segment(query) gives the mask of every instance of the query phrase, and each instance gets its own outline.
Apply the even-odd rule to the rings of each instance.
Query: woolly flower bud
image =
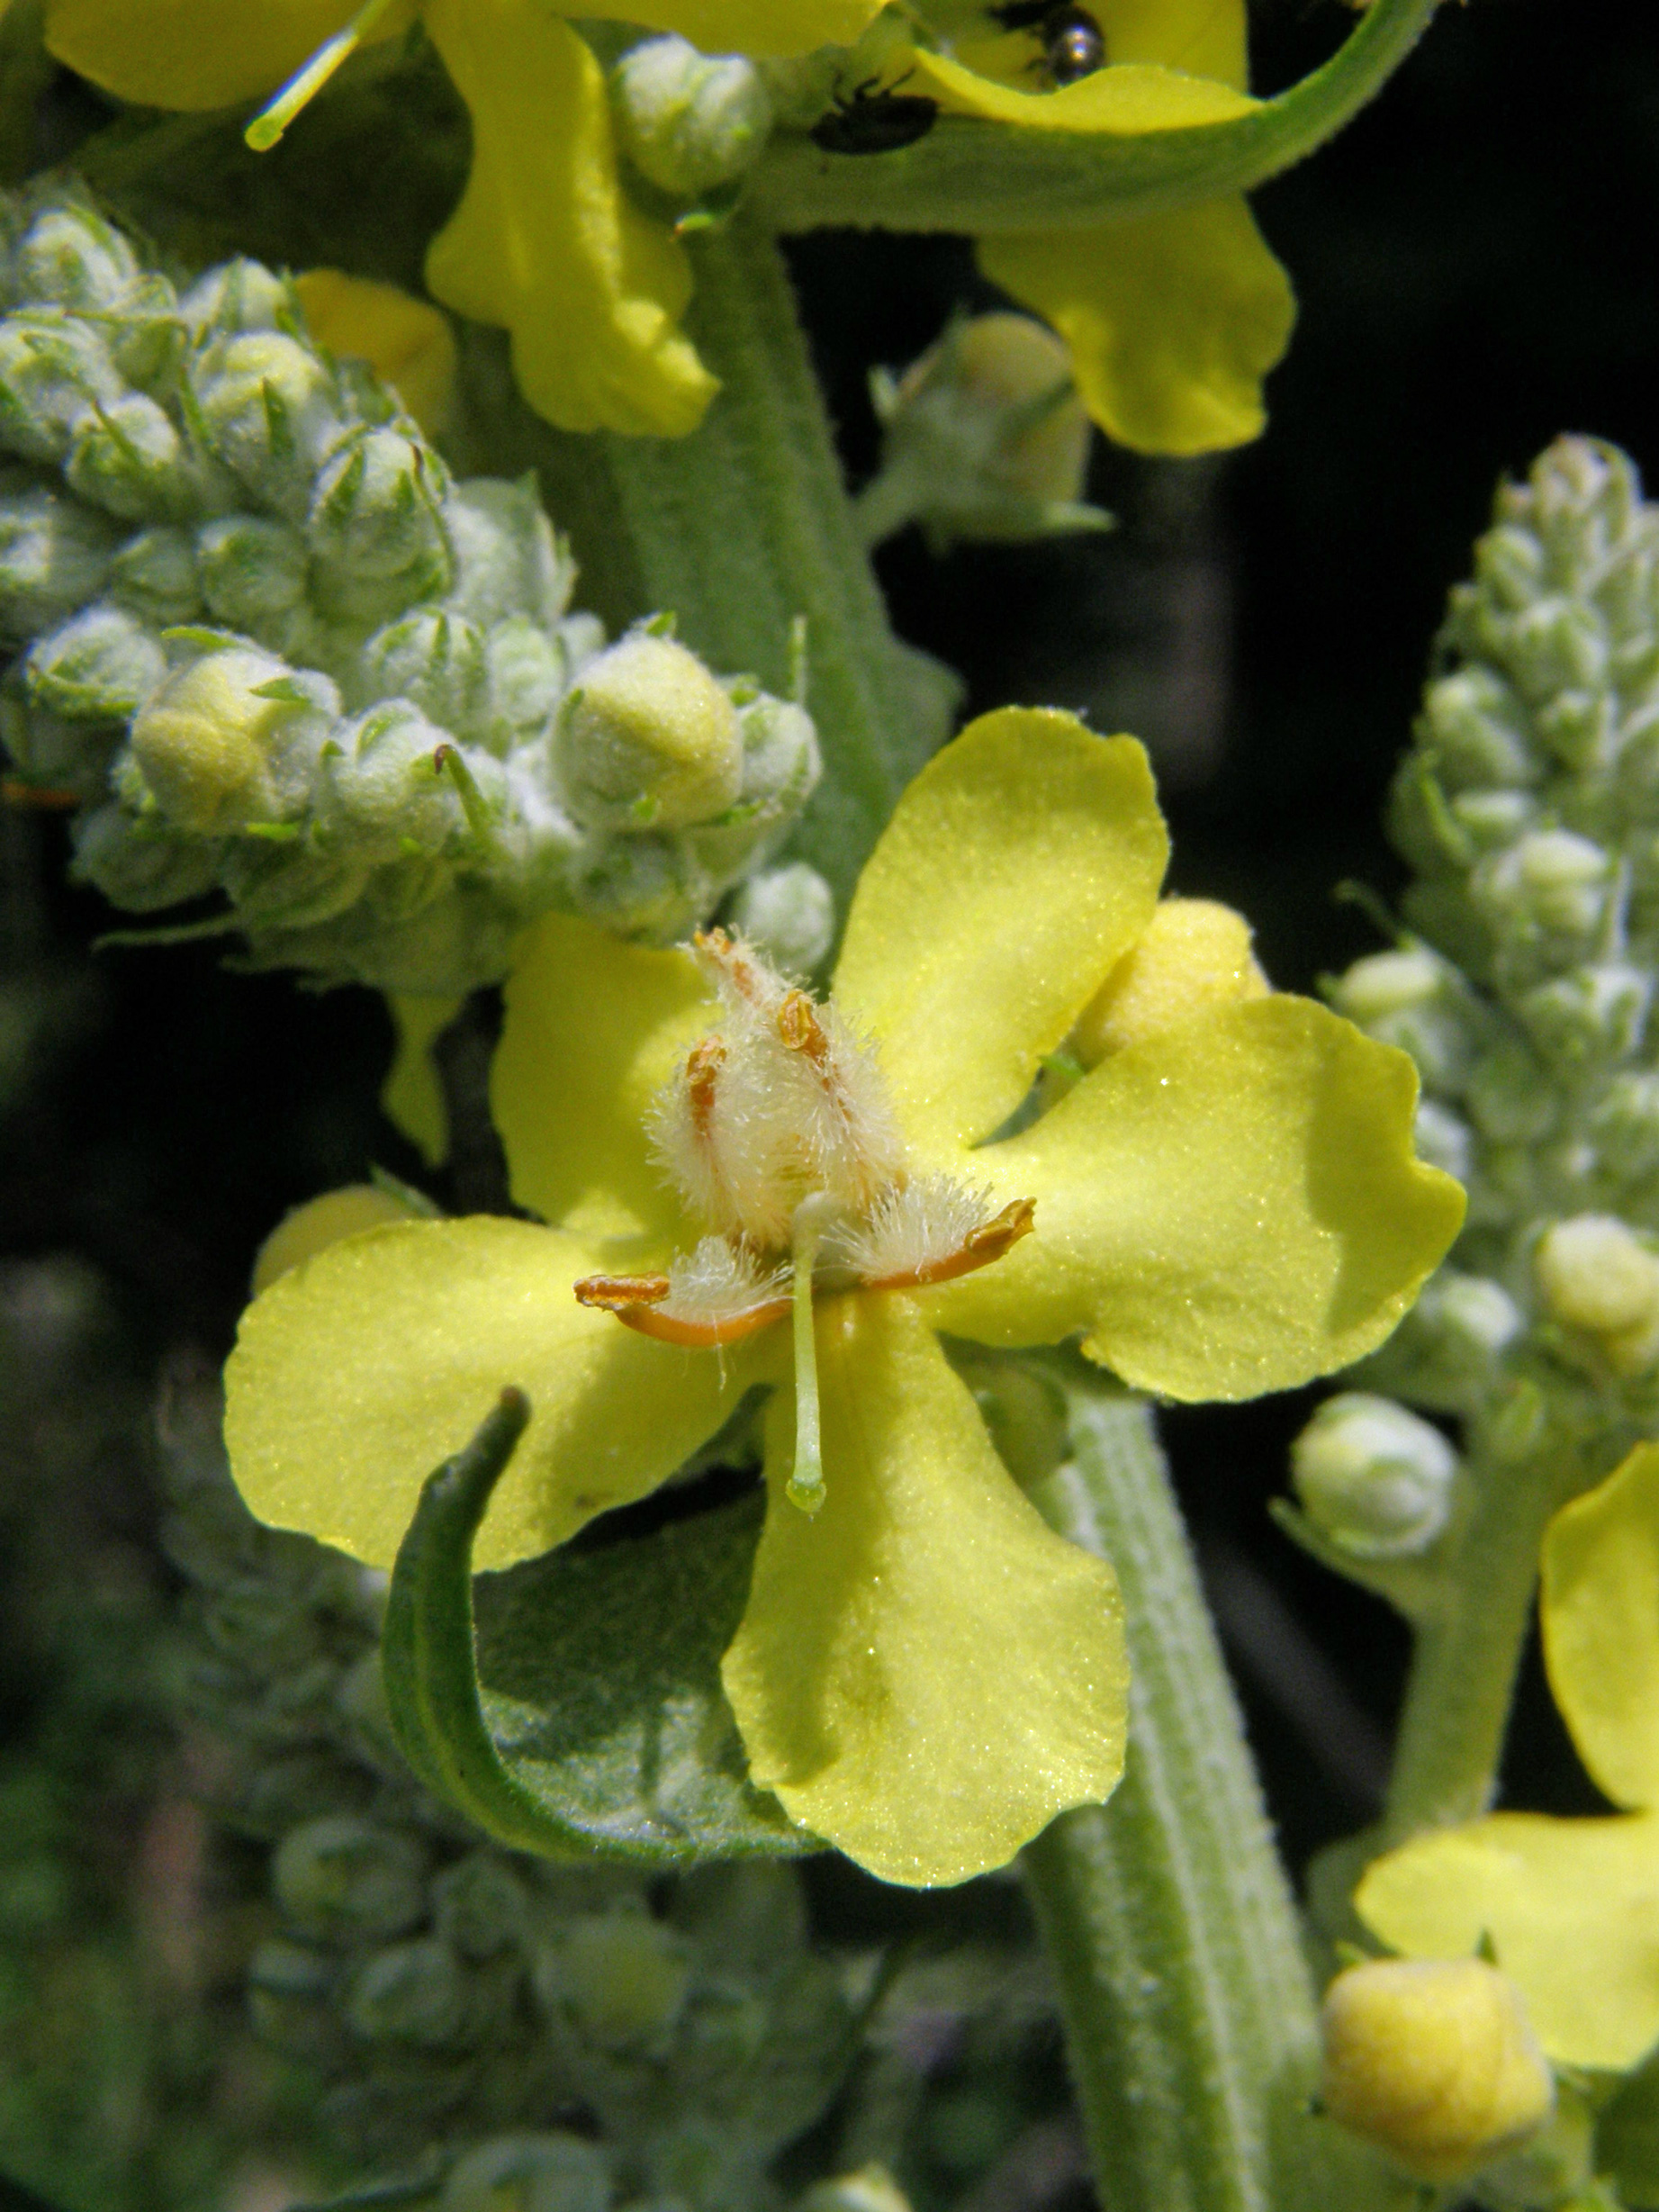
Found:
[[[708,57],[677,35],[646,40],[626,54],[610,78],[620,136],[626,153],[643,176],[672,195],[694,200],[740,177],[761,154],[773,122],[772,103],[762,77],[753,62],[741,56]]]
[[[256,331],[235,336],[209,349],[193,370],[198,407],[214,452],[248,489],[292,519],[300,519],[310,503],[313,480],[322,459],[345,431],[334,380],[322,362],[296,339],[276,332]]]
[[[1457,1090],[1468,1064],[1473,1042],[1458,1000],[1456,972],[1425,945],[1371,955],[1357,961],[1329,990],[1331,1006],[1375,1039],[1409,1052],[1428,1082],[1443,1090]]]
[[[1399,1331],[1370,1365],[1392,1390],[1435,1411],[1453,1412],[1468,1410],[1492,1381],[1497,1362],[1524,1332],[1525,1319],[1511,1296],[1494,1279],[1443,1268],[1431,1278]]]
[[[316,565],[313,580],[324,611],[341,620],[384,621],[414,601],[446,591],[454,570],[441,511],[445,472],[429,450],[392,428],[366,429],[335,454],[324,466],[317,481],[305,532]]]
[[[1596,1339],[1615,1369],[1627,1375],[1645,1371],[1659,1357],[1659,1259],[1616,1215],[1583,1214],[1553,1223],[1540,1241],[1534,1256],[1534,1272],[1540,1296],[1551,1317],[1567,1328]]]
[[[673,829],[717,814],[736,803],[743,788],[743,749],[737,712],[727,694],[695,655],[669,637],[637,629],[588,664],[563,709],[556,736],[560,777],[571,810],[584,823],[626,830]]]
[[[1588,938],[1601,920],[1611,868],[1609,853],[1585,837],[1560,829],[1529,833],[1477,871],[1472,887],[1476,900],[1498,929],[1569,940]]]
[[[1529,990],[1516,1002],[1516,1011],[1537,1048],[1549,1059],[1573,1068],[1624,1059],[1638,1047],[1645,1033],[1653,985],[1651,977],[1635,965],[1612,960],[1579,966]]]
[[[19,643],[49,629],[95,595],[108,575],[117,539],[113,528],[104,518],[42,487],[23,484],[15,478],[0,481],[0,637]]]
[[[464,1971],[449,1946],[437,1937],[423,1937],[389,1946],[373,1955],[354,1975],[345,2000],[345,2015],[356,2033],[367,2039],[439,2048],[457,2039],[465,2014],[466,1987]]]
[[[1456,1462],[1452,1448],[1437,1429],[1388,1399],[1360,1393],[1343,1393],[1323,1403],[1292,1447],[1292,1475],[1299,1501],[1319,1533],[1359,1558],[1391,1558],[1414,1556],[1427,1549],[1443,1530],[1449,1516]]]
[[[123,382],[100,335],[85,324],[17,314],[0,325],[0,444],[28,460],[44,464],[60,462],[66,456],[77,429],[99,409],[113,406],[123,396]]]
[[[338,1815],[316,1819],[291,1830],[280,1845],[272,1865],[275,1898],[291,1927],[303,1935],[373,1940],[398,1935],[419,1920],[425,1910],[425,1853],[412,1836],[350,1816]]]
[[[867,541],[873,544],[916,519],[938,546],[960,538],[1016,541],[1057,532],[1109,528],[1109,517],[1082,501],[1090,438],[1087,417],[1073,384],[1067,348],[1049,329],[1023,314],[996,312],[957,322],[897,381],[880,372],[872,382],[872,399],[886,433],[881,473],[861,496],[858,508]]]
[[[1375,1960],[1349,1968],[1330,1983],[1321,2015],[1323,2052],[1322,2102],[1332,2117],[1385,2151],[1408,2174],[1430,2182],[1450,2182],[1474,2172],[1543,2126],[1554,2108],[1554,2080],[1528,2025],[1519,1991],[1506,1976],[1483,1960]]]
[[[1250,927],[1240,915],[1213,901],[1169,898],[1159,903],[1137,943],[1122,958],[1077,1025],[1071,1042],[1077,1058],[1088,1068],[1113,1053],[1217,1007],[1267,997],[1270,987],[1252,954]]]
[[[835,919],[833,892],[824,878],[806,862],[794,862],[753,875],[736,893],[731,907],[731,925],[781,972],[797,977],[810,976],[827,957],[834,941]]]
[[[288,727],[303,718],[306,692],[282,662],[257,651],[230,648],[208,654],[173,674],[134,719],[130,738],[132,757],[151,795],[172,820],[184,828],[212,835],[250,819],[271,818],[281,811],[277,759]],[[309,685],[333,691],[322,680],[311,678]]]
[[[604,2050],[619,2051],[660,2045],[677,2022],[690,1988],[691,1957],[683,1940],[662,1923],[644,1914],[615,1911],[573,1919],[558,1950],[538,1977],[586,2036]]]
[[[438,2203],[441,2212],[606,2212],[612,2194],[607,2158],[597,2145],[569,2134],[550,2133],[498,2136],[466,2152],[449,2171]]]

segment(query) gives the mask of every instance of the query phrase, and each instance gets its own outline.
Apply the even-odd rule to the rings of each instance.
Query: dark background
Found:
[[[1302,318],[1288,359],[1270,382],[1272,428],[1255,447],[1218,462],[1150,464],[1101,450],[1092,492],[1122,519],[1114,537],[931,558],[913,535],[887,548],[880,564],[900,630],[963,670],[974,709],[1015,700],[1061,703],[1147,737],[1158,754],[1176,840],[1175,888],[1227,898],[1250,913],[1273,980],[1300,989],[1379,942],[1361,913],[1330,896],[1345,877],[1392,896],[1402,877],[1377,824],[1447,586],[1464,573],[1496,483],[1564,428],[1599,433],[1653,459],[1659,350],[1659,78],[1651,10],[1634,0],[1476,0],[1447,7],[1384,95],[1334,146],[1257,196],[1262,227],[1295,280]],[[380,1163],[408,1174],[417,1164],[374,1105],[391,1045],[385,1013],[367,992],[309,993],[284,978],[226,975],[210,947],[86,956],[108,913],[63,885],[62,826],[16,810],[4,815],[0,947],[13,973],[47,979],[49,1019],[25,1023],[0,977],[0,1068],[27,1053],[32,1079],[0,1130],[0,1252],[81,1250],[109,1273],[154,1353],[185,1340],[227,1348],[255,1247],[286,1206]],[[1404,1639],[1385,1611],[1302,1560],[1265,1517],[1310,1399],[1302,1394],[1245,1409],[1176,1412],[1166,1428],[1292,1859],[1368,1816],[1398,1688]],[[820,235],[790,249],[852,476],[874,461],[866,371],[919,353],[957,301],[980,299],[964,244]],[[1339,6],[1275,0],[1257,20],[1257,78],[1269,91],[1324,57],[1348,22]],[[1534,1671],[1517,1726],[1510,1783],[1524,1802],[1565,1808],[1580,1786]],[[0,1729],[19,1719],[23,1685],[0,1684]]]

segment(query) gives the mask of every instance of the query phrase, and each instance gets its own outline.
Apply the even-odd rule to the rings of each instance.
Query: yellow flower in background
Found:
[[[303,271],[293,282],[311,337],[337,357],[364,361],[391,388],[427,438],[439,437],[450,426],[457,372],[456,347],[449,321],[439,310],[392,285],[325,267]]]
[[[1141,452],[1187,455],[1239,445],[1258,435],[1265,422],[1261,382],[1285,351],[1295,314],[1289,282],[1262,239],[1242,195],[1233,194],[1193,207],[1105,226],[994,235],[978,241],[978,260],[987,277],[1049,321],[1068,342],[1080,393],[1093,420],[1116,441]],[[946,112],[1047,129],[1129,137],[1227,121],[1249,112],[1244,0],[1090,0],[1104,37],[1107,65],[1073,83],[1042,90],[1036,32],[957,43],[951,55],[915,51],[912,88],[935,97]]]
[[[1355,1894],[1363,1921],[1393,1949],[1417,1957],[1450,1958],[1473,1954],[1483,1939],[1523,1996],[1542,2049],[1564,2065],[1627,2070],[1659,2044],[1659,1445],[1640,1445],[1609,1478],[1554,1516],[1544,1541],[1540,1606],[1546,1660],[1555,1698],[1587,1772],[1619,1813],[1572,1819],[1508,1811],[1420,1837],[1371,1865]]]
[[[564,14],[617,18],[680,33],[702,47],[766,56],[800,55],[825,43],[852,44],[878,11],[882,0],[634,0],[626,9],[592,4],[561,11],[538,0],[377,0],[356,11],[345,0],[46,0],[46,41],[56,57],[119,98],[167,108],[206,111],[267,96],[309,63],[423,23],[472,116],[473,164],[461,204],[429,248],[427,277],[435,296],[457,311],[511,331],[515,372],[527,401],[559,428],[679,435],[696,428],[717,386],[678,326],[691,291],[689,263],[666,227],[636,210],[622,189],[608,95],[600,64]]]
[[[530,934],[510,984],[492,1095],[518,1202],[553,1225],[495,1218],[400,1223],[349,1236],[285,1274],[249,1308],[228,1373],[228,1436],[236,1476],[255,1513],[385,1566],[396,1555],[426,1474],[471,1434],[507,1382],[527,1391],[534,1416],[479,1534],[480,1567],[534,1555],[666,1480],[756,1386],[764,1387],[767,1511],[747,1608],[724,1671],[753,1774],[797,1819],[889,1881],[944,1883],[1004,1863],[1059,1810],[1108,1795],[1122,1765],[1124,1685],[1122,1635],[1110,1570],[1052,1534],[1008,1476],[937,1332],[1011,1346],[1082,1337],[1086,1352],[1139,1386],[1178,1398],[1246,1398],[1345,1365],[1389,1332],[1458,1228],[1462,1193],[1411,1152],[1416,1079],[1409,1061],[1310,1001],[1265,993],[1241,928],[1159,904],[1168,846],[1143,750],[1056,713],[1006,711],[978,721],[910,786],[860,880],[829,1004],[821,1007],[718,933],[696,954],[628,947],[580,920],[549,916]],[[1043,1067],[1075,1035],[1098,1062],[1034,1122],[1002,1136]]]

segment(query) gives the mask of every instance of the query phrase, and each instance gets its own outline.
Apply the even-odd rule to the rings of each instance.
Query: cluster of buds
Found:
[[[1410,1052],[1423,1079],[1419,1150],[1465,1182],[1468,1223],[1448,1264],[1360,1379],[1433,1413],[1461,1415],[1472,1459],[1510,1465],[1561,1443],[1608,1465],[1659,1419],[1659,1026],[1653,1003],[1659,966],[1659,510],[1645,505],[1634,465],[1609,446],[1564,438],[1499,495],[1494,526],[1477,546],[1474,578],[1454,591],[1419,723],[1393,791],[1392,835],[1414,870],[1400,946],[1360,961],[1330,988],[1333,1005],[1372,1035]],[[1428,1551],[1448,1523],[1456,1470],[1440,1436],[1395,1408],[1395,1420],[1325,1414],[1299,1453],[1298,1490],[1313,1528],[1357,1567],[1379,1549]]]
[[[509,2201],[582,2212],[671,2200],[689,2212],[772,2199],[765,2171],[781,2146],[822,2115],[853,2054],[852,2015],[836,1965],[809,1947],[798,1873],[775,1860],[706,1867],[676,1878],[600,1860],[554,1864],[498,1846],[421,1787],[396,1748],[383,1698],[377,1643],[385,1579],[318,1544],[254,1523],[229,1479],[211,1382],[180,1377],[165,1417],[167,1549],[187,1581],[194,1652],[181,1688],[185,1722],[213,1738],[218,1819],[266,1849],[273,1927],[248,1971],[250,2016],[258,2037],[313,2075],[321,2134],[381,2174],[426,2171],[444,2212],[483,2212]],[[580,2135],[555,2124],[582,2114]]]
[[[0,732],[15,783],[76,807],[76,870],[120,907],[147,914],[218,893],[223,925],[246,936],[252,960],[409,992],[458,992],[504,973],[512,936],[550,906],[584,912],[623,934],[660,943],[680,938],[777,848],[816,784],[819,758],[810,718],[745,678],[717,679],[659,618],[609,645],[595,618],[569,610],[575,573],[527,482],[456,481],[387,387],[311,340],[294,285],[246,260],[212,270],[181,293],[89,205],[60,190],[10,201],[0,216],[0,638],[16,655],[0,690]]]

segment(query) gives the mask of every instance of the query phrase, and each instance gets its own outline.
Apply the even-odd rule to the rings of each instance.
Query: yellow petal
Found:
[[[884,1880],[920,1886],[951,1883],[1005,1864],[1061,1809],[1106,1798],[1122,1773],[1127,1678],[1116,1582],[1104,1564],[1055,1536],[1017,1489],[995,1453],[972,1398],[906,1299],[868,1295],[821,1304],[817,1318],[826,1503],[810,1518],[784,1497],[792,1457],[793,1394],[781,1390],[768,1413],[768,1510],[747,1610],[722,1671],[757,1782],[775,1791],[790,1814]]]
[[[1135,1386],[1181,1400],[1246,1398],[1333,1371],[1375,1346],[1395,1324],[1458,1230],[1465,1203],[1459,1186],[1411,1155],[1417,1077],[1409,1060],[1305,998],[1277,995],[1201,1016],[1106,1060],[1026,1133],[974,1154],[970,1165],[999,1198],[1034,1197],[1036,1230],[997,1263],[924,1294],[935,1327],[1001,1345],[1047,1342],[1085,1330],[1085,1350]]]
[[[1109,58],[1114,64],[1156,63],[1191,76],[1214,79],[1241,89],[1247,84],[1247,16],[1243,0],[1096,0],[1093,10],[1104,33]]]
[[[428,1167],[437,1167],[446,1156],[449,1144],[447,1112],[442,1090],[430,1057],[431,1044],[461,1008],[461,998],[389,994],[386,999],[397,1035],[394,1059],[381,1093],[381,1108],[398,1129],[416,1145]]]
[[[439,435],[448,425],[453,411],[457,363],[455,339],[448,318],[436,308],[396,286],[329,268],[314,268],[299,275],[294,283],[312,338],[336,356],[364,361],[393,390],[401,404],[427,436]]]
[[[434,295],[460,313],[510,330],[515,375],[527,400],[551,422],[564,429],[681,435],[695,428],[717,386],[677,325],[691,292],[689,262],[666,229],[636,210],[620,187],[608,93],[597,59],[575,32],[531,0],[428,0],[423,19],[473,118],[473,166],[460,207],[429,248],[426,277]]]
[[[1079,391],[1092,419],[1117,442],[1141,452],[1187,456],[1239,445],[1258,436],[1266,421],[1261,381],[1283,356],[1294,324],[1295,305],[1287,277],[1266,245],[1243,199],[1227,198],[1089,231],[1063,230],[999,235],[978,241],[978,261],[987,278],[1050,322],[1068,344]]]
[[[1160,901],[1145,931],[1118,963],[1078,1021],[1069,1047],[1085,1067],[1222,1004],[1265,997],[1270,989],[1253,955],[1250,926],[1241,915],[1214,901],[1172,897]]]
[[[907,789],[864,871],[852,902],[834,988],[838,1004],[877,1043],[906,1135],[924,1151],[949,1151],[989,1135],[1023,1099],[1043,1055],[1061,1044],[1082,1009],[1150,919],[1168,852],[1144,749],[1130,738],[1096,738],[1068,713],[1008,709],[979,718],[931,763]]]
[[[1130,136],[1230,121],[1260,104],[1232,85],[1138,60],[1113,65],[1058,90],[1025,89],[983,75],[946,56],[916,50],[906,91],[920,91],[935,99],[946,112],[1040,129]]]
[[[593,1253],[561,1233],[512,1220],[480,1217],[389,1226],[340,1241],[282,1278],[245,1313],[227,1372],[226,1434],[234,1476],[258,1519],[311,1535],[376,1566],[391,1566],[426,1476],[465,1442],[507,1385],[521,1386],[531,1400],[532,1422],[491,1504],[473,1557],[478,1568],[500,1566],[563,1542],[594,1514],[654,1490],[727,1417],[759,1369],[759,1355],[740,1345],[720,1358],[656,1344],[575,1301],[572,1284],[594,1267]]]
[[[709,53],[736,53],[771,58],[803,55],[823,45],[852,46],[880,11],[885,0],[630,0],[628,5],[578,8],[571,12],[618,19],[679,34]]]
[[[1554,1516],[1544,1540],[1540,1606],[1546,1654],[1552,1688],[1584,1765],[1603,1792],[1618,1805],[1659,1809],[1659,1445],[1639,1445],[1610,1477]]]
[[[652,1162],[643,1125],[651,1103],[691,1044],[714,1025],[717,1012],[690,955],[627,945],[577,917],[549,914],[519,941],[506,993],[506,1021],[491,1071],[491,1109],[507,1151],[515,1201],[590,1241],[675,1240],[681,1218],[666,1178]],[[625,1254],[613,1248],[607,1261],[619,1262]]]
[[[376,1185],[362,1184],[339,1187],[290,1210],[260,1247],[252,1273],[251,1290],[257,1297],[285,1273],[343,1238],[410,1217],[410,1209]]]
[[[1499,1965],[1520,1989],[1537,2039],[1547,2055],[1564,2064],[1623,2071],[1659,2041],[1659,1818],[1648,1814],[1576,1820],[1506,1813],[1420,1837],[1372,1864],[1356,1891],[1355,1905],[1366,1925],[1393,1947],[1415,1956],[1448,1958],[1470,1955],[1487,1936]]]
[[[167,108],[197,111],[238,104],[273,91],[324,42],[349,22],[361,0],[260,0],[257,5],[228,6],[225,0],[47,0],[45,28],[47,47],[58,59],[120,99]],[[399,34],[407,28],[414,14],[412,0],[405,0],[375,25],[367,43]]]

